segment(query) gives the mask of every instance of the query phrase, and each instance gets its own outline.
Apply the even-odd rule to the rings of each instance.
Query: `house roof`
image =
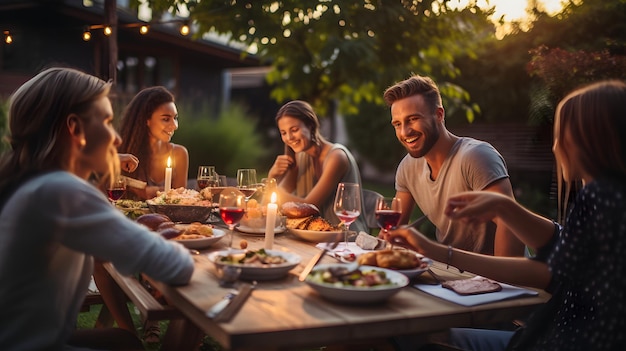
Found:
[[[126,38],[131,39],[141,37],[146,46],[167,44],[176,49],[192,55],[206,55],[219,60],[222,68],[249,67],[258,66],[260,61],[257,57],[234,47],[205,39],[192,38],[191,36],[183,36],[178,32],[178,28],[170,23],[150,23],[150,32],[146,35],[138,34],[138,28],[129,28],[124,25],[142,22],[136,15],[123,8],[117,8],[118,24],[118,45],[123,46]],[[94,6],[90,7],[84,6],[82,0],[1,0],[0,5],[0,12],[8,13],[10,11],[12,15],[26,18],[34,22],[42,20],[42,12],[47,22],[55,18],[52,14],[56,13],[65,17],[73,22],[82,23],[83,26],[103,23],[104,9],[104,1],[94,1]],[[77,26],[77,31],[82,30]]]

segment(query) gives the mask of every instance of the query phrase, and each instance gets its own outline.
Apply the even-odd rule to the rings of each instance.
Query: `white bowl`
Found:
[[[193,249],[199,249],[209,247],[218,241],[225,236],[226,232],[220,229],[213,228],[213,235],[210,237],[194,239],[179,239],[175,238],[171,239],[179,242],[188,248]]]
[[[298,237],[307,241],[318,243],[321,242],[334,242],[338,235],[343,235],[343,232],[341,230],[337,231],[319,231],[307,230],[295,229],[289,228],[289,231]]]
[[[360,270],[370,270],[383,271],[391,281],[391,285],[385,285],[366,287],[338,286],[333,284],[314,281],[310,279],[311,275],[304,281],[323,297],[331,301],[340,303],[351,304],[379,303],[387,300],[403,288],[408,285],[409,280],[405,275],[395,271],[378,267],[368,266],[361,266]],[[335,264],[319,264],[312,270],[314,272],[327,269],[330,267],[344,266],[344,264],[337,263]]]
[[[300,256],[294,253],[286,252],[275,250],[265,250],[268,254],[285,258],[286,262],[279,264],[256,265],[252,264],[234,264],[222,262],[218,258],[232,254],[242,254],[249,250],[221,250],[209,254],[208,257],[211,262],[218,267],[221,266],[233,266],[242,268],[240,278],[244,280],[271,280],[280,279],[286,276],[289,271],[299,264],[301,260]]]

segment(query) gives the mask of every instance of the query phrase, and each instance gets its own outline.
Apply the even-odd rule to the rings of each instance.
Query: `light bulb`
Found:
[[[91,32],[89,30],[85,30],[82,37],[84,41],[89,41],[91,38]]]
[[[5,43],[7,44],[11,44],[13,41],[12,37],[9,30],[5,30],[4,32],[5,38]]]
[[[142,25],[139,30],[140,34],[144,35],[147,34],[149,30],[149,26],[147,25]]]
[[[109,26],[105,26],[103,31],[106,36],[110,36],[112,33],[112,28]]]
[[[185,36],[189,34],[190,30],[189,26],[187,24],[183,24],[180,29],[180,33]]]

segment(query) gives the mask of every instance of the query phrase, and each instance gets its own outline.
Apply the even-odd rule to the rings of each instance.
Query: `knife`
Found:
[[[329,250],[332,250],[337,247],[340,240],[341,242],[341,235],[337,235],[337,237],[333,243],[327,243],[322,250],[318,253],[309,261],[304,269],[299,276],[299,281],[303,282],[309,274],[313,268],[323,257]]]
[[[245,283],[240,287],[238,291],[232,292],[226,295],[209,309],[205,315],[217,322],[224,322],[230,320],[236,313],[250,295],[256,284],[254,281],[253,284]]]

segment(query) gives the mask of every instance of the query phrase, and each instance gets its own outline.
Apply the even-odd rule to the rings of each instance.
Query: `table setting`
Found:
[[[200,225],[202,232],[210,228],[212,233],[205,238],[178,239],[180,243],[197,253],[193,256],[196,267],[190,284],[178,288],[147,278],[166,298],[169,304],[183,315],[184,319],[171,322],[173,327],[166,337],[173,350],[194,343],[189,338],[209,334],[226,349],[254,349],[261,345],[271,345],[271,348],[324,345],[345,341],[376,337],[387,337],[404,333],[437,331],[442,326],[472,325],[484,321],[509,318],[511,313],[521,313],[548,299],[543,292],[502,284],[502,291],[473,296],[447,297],[456,292],[433,283],[428,272],[434,270],[443,281],[469,279],[473,274],[446,270],[440,264],[418,254],[400,247],[389,248],[387,243],[365,232],[349,234],[355,241],[345,241],[343,226],[334,227],[308,204],[280,204],[270,183],[266,180],[255,196],[248,198],[235,187],[222,189],[218,198],[236,194],[234,204],[218,200],[217,206],[213,205],[213,191],[209,200],[205,197],[210,208],[220,210],[221,222],[209,223],[201,217],[187,218],[180,222],[161,218],[151,224],[157,233],[162,222],[170,222],[164,230],[181,230]],[[416,266],[403,269],[392,267],[377,255],[392,255],[399,252]],[[178,193],[183,206],[195,206],[186,199],[203,194],[198,191],[171,189],[169,194]],[[122,285],[126,280],[110,265],[107,269]],[[133,288],[124,287],[132,301],[141,304],[141,298],[132,298]],[[390,216],[381,216],[381,231],[388,225]],[[239,228],[243,223],[254,226],[253,234]],[[486,307],[492,302],[503,304],[497,309]],[[157,219],[156,209],[149,214]]]

